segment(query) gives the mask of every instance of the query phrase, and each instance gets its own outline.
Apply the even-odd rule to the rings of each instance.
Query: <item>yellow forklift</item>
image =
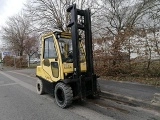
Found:
[[[89,96],[95,96],[98,94],[97,85],[97,76],[94,74],[93,63],[92,42],[91,25],[90,9],[82,10],[76,9],[76,4],[72,4],[74,5],[69,6],[67,10],[71,15],[71,21],[67,27],[71,27],[71,33],[62,32],[58,31],[52,32],[42,36],[41,59],[40,66],[37,66],[36,75],[38,78],[36,86],[37,92],[38,94],[49,93],[54,95],[56,103],[62,108],[66,108],[66,107],[70,106],[73,100],[78,99],[82,100]],[[80,30],[84,32],[84,40],[80,37],[79,32]],[[79,18],[82,19],[81,23],[77,23]]]

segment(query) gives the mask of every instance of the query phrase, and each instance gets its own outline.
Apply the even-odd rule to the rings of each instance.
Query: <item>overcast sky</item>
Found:
[[[19,12],[20,12],[23,6],[23,4],[28,0],[0,0],[0,26],[4,25],[6,20],[7,20],[8,17],[13,16],[13,15],[18,13]]]
[[[23,7],[23,4],[28,0],[0,0],[0,27],[4,25],[5,25],[5,23],[8,18],[9,17],[14,15],[20,12]],[[0,34],[0,48],[2,44],[2,39]]]

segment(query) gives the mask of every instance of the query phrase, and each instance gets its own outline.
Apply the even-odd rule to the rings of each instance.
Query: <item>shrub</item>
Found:
[[[26,59],[23,57],[15,58],[12,56],[5,56],[3,60],[3,63],[6,67],[7,66],[13,67],[14,66],[18,68],[22,68],[27,67],[27,59]]]

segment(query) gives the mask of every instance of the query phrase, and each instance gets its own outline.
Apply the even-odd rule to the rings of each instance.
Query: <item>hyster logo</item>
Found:
[[[73,67],[67,64],[65,64],[64,67],[65,69],[69,69]]]

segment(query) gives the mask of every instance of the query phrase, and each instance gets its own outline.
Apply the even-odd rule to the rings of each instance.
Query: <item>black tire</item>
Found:
[[[64,108],[65,108],[71,105],[73,98],[73,94],[72,90],[70,86],[60,82],[56,84],[54,92],[56,102],[59,107]]]
[[[38,94],[41,95],[45,93],[44,90],[44,86],[42,80],[38,79],[36,85],[36,89]]]

